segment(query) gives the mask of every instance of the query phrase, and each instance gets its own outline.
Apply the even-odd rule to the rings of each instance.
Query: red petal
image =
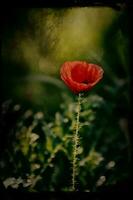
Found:
[[[89,90],[102,78],[103,74],[103,69],[99,66],[94,64],[90,64],[82,61],[73,61],[71,62],[66,62],[62,65],[60,73],[61,73],[61,78],[65,83],[73,92],[78,93],[82,91],[87,91]]]

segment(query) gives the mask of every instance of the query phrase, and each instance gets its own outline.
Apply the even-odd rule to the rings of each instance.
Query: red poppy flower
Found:
[[[84,91],[88,91],[94,86],[98,83],[103,76],[103,69],[99,66],[95,64],[91,64],[83,61],[73,61],[71,62],[65,62],[62,66],[60,71],[61,77],[61,78],[70,89],[75,93],[79,93]]]

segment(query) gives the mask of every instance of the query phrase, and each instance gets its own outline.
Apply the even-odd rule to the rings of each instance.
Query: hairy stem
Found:
[[[77,163],[78,159],[77,159],[79,144],[80,146],[79,139],[79,134],[78,136],[79,130],[79,119],[80,115],[81,103],[81,95],[79,92],[78,100],[77,109],[76,124],[75,130],[73,138],[73,154],[72,169],[72,190],[75,191],[76,191],[76,182],[77,170],[77,166],[78,168]]]

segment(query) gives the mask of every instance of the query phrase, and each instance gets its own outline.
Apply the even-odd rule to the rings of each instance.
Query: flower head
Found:
[[[88,91],[100,81],[100,79],[102,79],[104,70],[99,66],[95,64],[88,63],[84,61],[72,61],[70,62],[66,62],[61,66],[60,75],[61,73],[61,78],[65,83],[73,92],[78,94],[78,93],[86,91]]]

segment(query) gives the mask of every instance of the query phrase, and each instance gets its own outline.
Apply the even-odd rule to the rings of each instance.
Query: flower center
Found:
[[[74,66],[71,72],[71,76],[72,78],[75,82],[88,84],[87,76],[87,72],[86,68],[80,65],[76,65],[75,68]]]

